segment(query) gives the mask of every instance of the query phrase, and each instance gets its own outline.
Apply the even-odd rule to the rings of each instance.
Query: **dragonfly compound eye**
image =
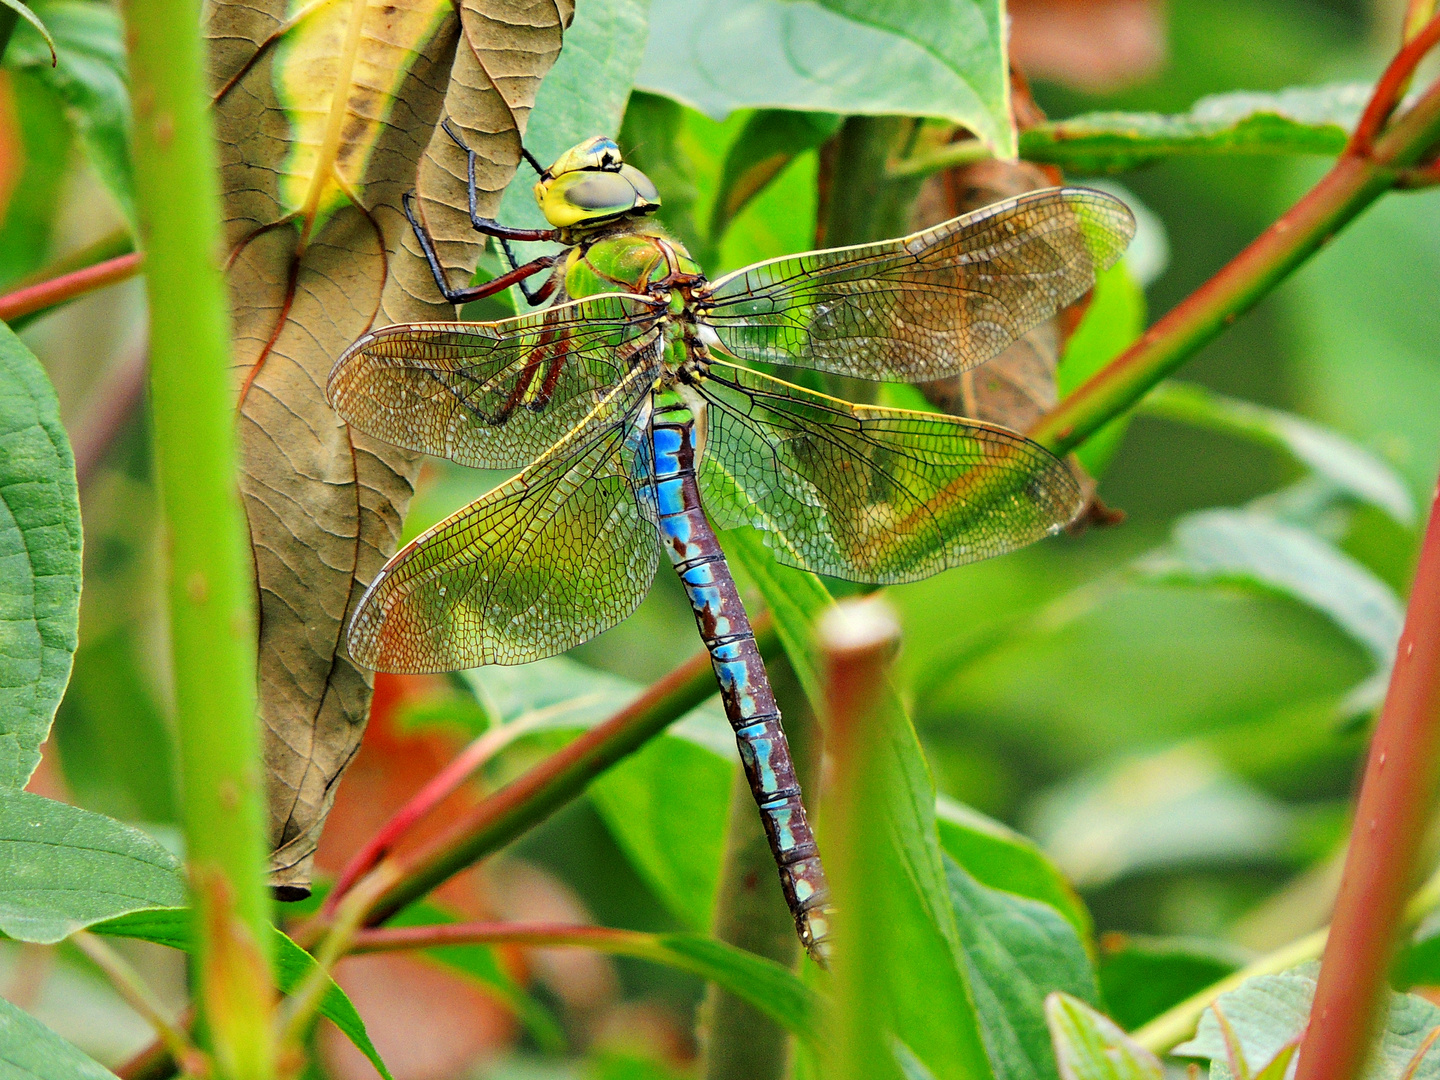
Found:
[[[649,213],[659,206],[660,200],[654,186],[645,175],[629,166],[622,166],[619,172],[594,171],[586,170],[557,176],[546,185],[537,185],[537,195],[541,208],[549,222],[556,227],[565,228],[600,222],[633,213]]]

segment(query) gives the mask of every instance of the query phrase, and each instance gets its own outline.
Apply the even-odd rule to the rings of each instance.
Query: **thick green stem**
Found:
[[[1323,179],[1290,210],[1210,280],[1150,328],[1134,345],[1070,395],[1028,434],[1058,455],[1067,454],[1109,421],[1131,408],[1151,389],[1256,304],[1345,225],[1392,187],[1398,172],[1419,162],[1440,138],[1440,87],[1439,83],[1378,139],[1369,156],[1343,156]]]
[[[195,911],[196,989],[220,1077],[265,1080],[273,1076],[268,906],[264,875],[263,785],[256,714],[253,592],[242,512],[237,492],[233,391],[230,378],[229,321],[219,256],[222,240],[217,172],[203,64],[199,6],[186,0],[131,0],[126,13],[135,116],[134,143],[137,202],[148,265],[147,289],[152,317],[151,357],[154,446],[166,541],[174,689],[184,800],[183,818]]]
[[[793,969],[799,950],[792,917],[786,907],[774,869],[774,860],[744,772],[737,767],[732,785],[726,846],[717,893],[712,936]],[[786,1075],[789,1062],[787,1031],[754,1007],[711,982],[702,1008],[703,1080],[779,1080]],[[767,664],[809,813],[816,814],[820,752],[819,726],[790,664],[781,657]]]

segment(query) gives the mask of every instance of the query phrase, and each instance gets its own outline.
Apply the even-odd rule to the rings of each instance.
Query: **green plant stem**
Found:
[[[1440,491],[1436,490],[1387,695],[1372,739],[1329,939],[1322,962],[1309,1026],[1301,1046],[1297,1080],[1345,1080],[1360,1075],[1370,1049],[1372,1031],[1386,984],[1391,957],[1403,923],[1403,912],[1440,774]]]
[[[396,882],[381,893],[364,920],[370,926],[380,923],[455,874],[514,839],[583,792],[589,782],[711,696],[717,689],[708,654],[700,653],[649,687],[640,697],[604,723],[588,731],[477,806],[446,837],[403,859],[393,857],[379,864],[395,863]],[[780,653],[779,641],[769,619],[756,619],[756,642],[767,660]],[[306,940],[324,925],[323,921],[305,933]]]
[[[1440,86],[1439,82],[1375,141],[1369,156],[1346,154],[1298,203],[1204,285],[1156,323],[1132,347],[1090,379],[1038,422],[1029,435],[1058,455],[1069,453],[1105,424],[1134,406],[1148,391],[1253,306],[1359,213],[1391,188],[1399,172],[1421,161],[1440,138]]]
[[[247,538],[238,494],[228,310],[218,253],[222,250],[220,203],[198,6],[186,0],[131,0],[126,12],[135,115],[133,154],[152,324],[151,377],[154,452],[163,511],[175,707],[183,800],[182,812],[195,914],[195,989],[221,1080],[269,1080],[273,1076],[272,1001],[262,773],[256,712],[255,625]]]
[[[102,971],[120,995],[155,1031],[161,1042],[174,1060],[189,1062],[193,1072],[203,1065],[203,1059],[182,1028],[169,1020],[149,988],[129,964],[107,943],[88,931],[80,931],[69,939]]]
[[[1193,1037],[1203,1011],[1220,996],[1236,989],[1249,979],[1287,970],[1306,961],[1321,957],[1331,928],[1325,927],[1271,952],[1191,996],[1134,1031],[1130,1038],[1153,1052],[1162,1053]],[[1440,905],[1440,870],[1437,870],[1406,905],[1402,926],[1413,928]]]

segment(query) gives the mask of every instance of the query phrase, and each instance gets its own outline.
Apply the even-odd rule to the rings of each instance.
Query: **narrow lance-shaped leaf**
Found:
[[[0,791],[24,786],[40,759],[40,750],[68,680],[77,639],[81,570],[81,526],[73,453],[61,423],[55,393],[40,363],[8,328],[0,323]]]
[[[1050,995],[1046,1002],[1046,1011],[1058,1070],[1062,1080],[1163,1080],[1164,1068],[1154,1054],[1130,1040],[1114,1022],[1084,1002],[1058,991]]]
[[[116,1080],[115,1075],[8,1001],[0,998],[0,1074],[30,1080]]]
[[[480,248],[465,211],[466,156],[437,125],[447,115],[476,152],[480,214],[492,215],[520,157],[521,135],[541,77],[556,57],[571,7],[548,0],[410,0],[315,4],[219,0],[209,14],[216,131],[221,145],[242,452],[241,488],[251,532],[260,602],[259,699],[267,740],[274,883],[295,895],[308,889],[313,850],[340,773],[355,753],[369,705],[369,675],[350,662],[342,637],[350,611],[395,544],[418,464],[415,456],[351,431],[327,405],[323,389],[335,357],[370,326],[450,317],[401,210],[401,195],[416,188],[417,206],[457,284],[469,277]]]

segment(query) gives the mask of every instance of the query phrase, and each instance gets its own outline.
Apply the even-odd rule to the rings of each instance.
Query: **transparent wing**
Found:
[[[864,379],[915,382],[944,378],[976,366],[1092,288],[1097,270],[1113,265],[1134,235],[1134,217],[1122,201],[1101,192],[1063,187],[1024,194],[898,240],[802,254],[756,264],[719,279],[699,299],[699,317],[713,328],[725,349],[741,358],[816,369]]]
[[[649,388],[649,381],[636,384],[636,396],[618,400],[609,392],[638,367],[658,373],[660,336],[656,303],[637,295],[611,293],[492,323],[403,324],[387,327],[360,338],[337,360],[326,389],[333,406],[348,423],[386,442],[483,468],[515,468],[530,464],[569,432],[593,433],[619,421]]]
[[[712,361],[709,377],[699,387],[707,402],[707,432],[698,473],[705,510],[717,528],[748,526],[762,529],[778,561],[844,579],[877,583],[905,582],[1021,547],[1070,523],[1083,506],[1081,493],[1068,468],[1039,445],[1008,429],[943,415],[851,405],[744,368]]]
[[[584,441],[573,440],[416,539],[390,561],[367,591],[349,627],[348,642],[352,659],[370,669],[398,672],[435,672],[495,664],[519,664],[554,655],[596,635],[630,615],[649,589],[659,558],[657,514],[648,432],[648,408],[643,406],[626,421]]]

